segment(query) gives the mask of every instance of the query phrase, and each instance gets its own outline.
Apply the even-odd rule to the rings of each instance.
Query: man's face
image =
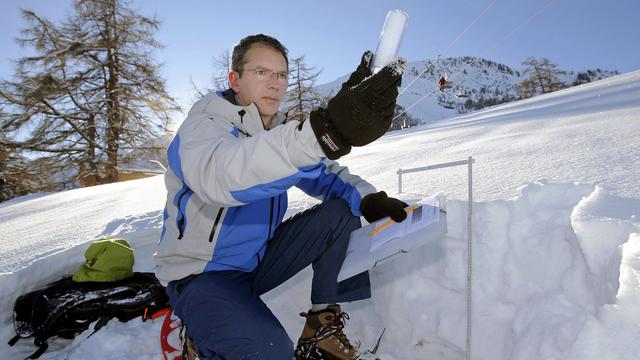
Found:
[[[269,122],[277,112],[286,91],[289,81],[279,78],[278,74],[283,74],[287,72],[287,64],[283,55],[278,51],[270,47],[262,45],[253,45],[245,54],[245,63],[241,69],[241,73],[234,71],[230,72],[229,79],[232,88],[236,93],[242,105],[247,105],[255,103],[263,120]],[[264,76],[265,69],[267,73],[272,72],[271,76]],[[255,73],[257,68],[260,74]]]

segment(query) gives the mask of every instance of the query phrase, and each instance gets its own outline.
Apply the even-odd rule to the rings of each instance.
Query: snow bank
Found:
[[[629,336],[640,323],[640,302],[632,302],[638,295],[638,235],[630,235],[640,231],[640,201],[609,196],[600,186],[535,182],[522,187],[520,196],[508,201],[495,201],[474,203],[474,283],[473,359],[627,359],[640,352],[640,342],[629,342]],[[345,305],[353,319],[349,325],[349,334],[367,348],[372,346],[383,328],[387,329],[379,351],[383,359],[463,359],[465,346],[466,224],[466,201],[448,201],[449,236],[439,243],[426,246],[405,256],[403,260],[386,263],[372,271],[374,295],[372,300]],[[282,288],[266,295],[267,302],[284,324],[292,338],[296,339],[304,322],[296,313],[307,310],[311,273],[308,269],[294,278]],[[588,353],[576,349],[583,341],[593,343]],[[615,336],[601,337],[597,333],[611,331],[626,340],[615,340]],[[615,330],[621,318],[630,326],[622,331]],[[626,344],[616,357],[611,351],[618,343]],[[629,255],[621,259],[622,244]],[[627,305],[620,308],[621,295]]]
[[[611,196],[603,188],[591,185],[533,182],[523,187],[515,199],[474,203],[474,257],[473,280],[474,287],[473,346],[474,359],[629,359],[630,354],[640,354],[640,343],[628,337],[637,333],[640,319],[640,201]],[[372,347],[383,328],[387,328],[378,353],[386,360],[417,359],[463,359],[465,343],[465,290],[467,250],[466,201],[449,200],[448,205],[449,235],[440,242],[430,244],[406,255],[399,261],[385,263],[372,271],[373,299],[344,305],[352,318],[347,328],[351,338],[365,348]],[[88,331],[72,341],[55,340],[44,359],[156,359],[160,357],[158,339],[161,319],[143,323],[137,320],[124,324],[114,320],[87,340]],[[26,269],[1,275],[0,282],[4,290],[0,302],[2,318],[2,336],[7,339],[12,336],[10,318],[12,303],[16,296],[74,270],[82,260],[84,244],[39,259]],[[297,339],[303,325],[299,312],[308,310],[311,276],[311,270],[307,269],[263,297],[284,325],[292,339]],[[103,234],[126,237],[136,249],[136,271],[151,271],[153,267],[150,259],[161,227],[161,213],[153,212],[111,221]],[[33,349],[29,340],[22,340],[14,349],[0,344],[0,351],[16,358],[27,356]]]

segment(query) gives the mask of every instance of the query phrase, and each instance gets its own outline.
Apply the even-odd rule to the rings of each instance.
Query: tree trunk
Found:
[[[116,53],[117,48],[116,5],[116,1],[112,2],[113,9],[111,18],[106,20],[105,22],[109,48],[107,54],[108,61],[107,62],[108,71],[107,92],[108,123],[107,132],[107,148],[106,183],[118,182],[118,159],[119,141],[122,122],[118,92],[119,91],[118,72],[118,57]]]
[[[297,65],[297,76],[298,98],[298,111],[299,121],[302,122],[304,121],[304,116],[303,95],[301,79],[300,68],[300,62],[298,62]]]

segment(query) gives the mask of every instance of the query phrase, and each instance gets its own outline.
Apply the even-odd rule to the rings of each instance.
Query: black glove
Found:
[[[373,76],[369,68],[372,55],[368,50],[363,54],[360,65],[343,85],[340,91],[329,102],[326,110],[321,108],[311,112],[310,117],[311,125],[320,144],[327,157],[331,159],[336,159],[349,153],[351,146],[363,146],[372,142],[382,136],[390,127],[394,113],[396,100],[405,62],[401,59],[386,66]]]
[[[403,209],[409,205],[398,199],[388,197],[384,191],[379,192],[366,195],[361,201],[360,210],[363,215],[368,222],[371,223],[388,216],[396,222],[401,222],[406,219],[408,213]]]
[[[339,93],[344,91],[361,83],[365,78],[372,75],[370,68],[370,63],[373,58],[373,53],[367,50],[362,56],[360,63],[354,72],[350,76],[348,80],[342,84],[341,89]]]

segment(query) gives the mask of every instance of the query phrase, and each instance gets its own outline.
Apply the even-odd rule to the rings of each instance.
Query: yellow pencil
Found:
[[[390,219],[384,223],[370,232],[369,236],[371,236],[379,232],[396,222]],[[422,205],[420,204],[415,204],[405,209],[405,210],[408,214],[412,212],[416,209]]]

